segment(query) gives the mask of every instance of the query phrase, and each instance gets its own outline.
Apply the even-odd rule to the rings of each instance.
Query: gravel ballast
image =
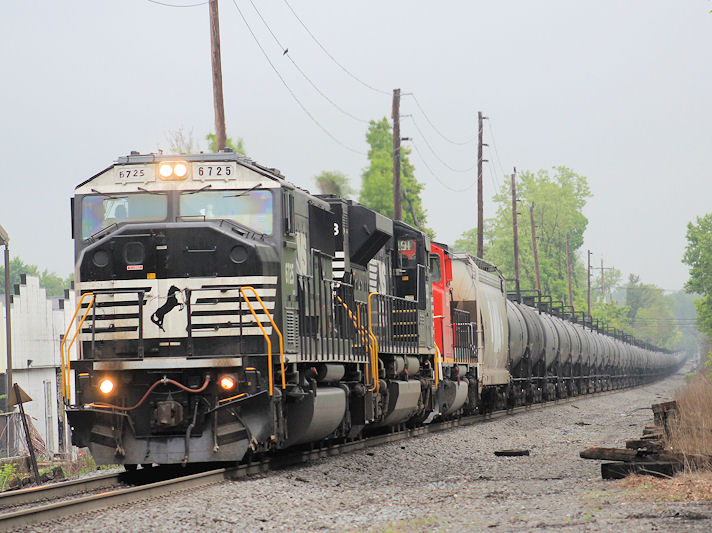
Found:
[[[633,498],[617,483],[600,480],[600,462],[580,459],[579,451],[589,446],[624,447],[627,439],[638,438],[645,424],[652,422],[651,404],[666,400],[684,383],[680,375],[639,389],[581,399],[465,427],[330,458],[241,481],[220,483],[197,491],[176,493],[134,504],[29,528],[28,531],[90,531],[94,533],[122,531],[386,531],[629,531],[712,531],[712,502],[648,502]],[[529,455],[497,457],[495,450],[529,450]]]

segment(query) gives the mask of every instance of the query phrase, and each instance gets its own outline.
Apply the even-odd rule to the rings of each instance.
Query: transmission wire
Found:
[[[289,49],[282,44],[265,19],[255,4],[253,0],[248,0],[257,14],[281,50],[283,56],[286,56],[296,69],[302,76],[312,87],[315,91],[327,101],[335,108],[343,114],[360,123],[369,124],[369,121],[356,116],[343,108],[336,103],[319,88],[306,73],[302,70],[289,53]]]
[[[474,181],[466,187],[462,188],[455,188],[441,180],[438,176],[432,169],[422,154],[418,147],[417,143],[411,140],[411,143],[420,160],[433,177],[442,185],[447,189],[454,192],[462,192],[466,191],[470,189],[475,185]]]
[[[414,117],[411,115],[407,117],[410,118],[417,130],[421,135],[425,143],[430,150],[438,161],[451,171],[455,172],[466,173],[474,170],[476,163],[474,163],[471,167],[464,169],[455,168],[451,166],[436,153],[432,146],[423,132],[419,127]]]
[[[232,0],[235,7],[257,45],[272,69],[295,101],[308,117],[329,137],[340,146],[347,150],[360,155],[367,155],[367,153],[353,148],[347,145],[341,141],[322,125],[312,114],[299,99],[271,60],[252,29],[244,15],[237,4],[236,0]]]
[[[474,143],[475,139],[474,137],[462,142],[454,141],[446,136],[438,129],[422,107],[415,94],[416,93],[405,93],[404,96],[411,96],[415,102],[418,108],[435,132],[448,142],[452,144],[461,146]]]
[[[343,65],[338,61],[334,57],[316,37],[297,14],[287,0],[283,0],[286,5],[297,20],[314,41],[329,58],[340,68],[347,74],[356,81],[367,88],[375,92],[386,95],[391,95],[391,91],[386,91],[375,87],[365,82],[351,72]]]

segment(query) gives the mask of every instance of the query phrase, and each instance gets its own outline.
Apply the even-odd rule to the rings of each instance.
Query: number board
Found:
[[[115,168],[115,177],[116,183],[148,183],[156,180],[155,169],[155,165],[117,165]]]
[[[193,168],[192,177],[194,181],[230,181],[236,179],[236,175],[237,171],[236,167],[236,163],[223,162],[217,163],[204,163],[193,163]]]

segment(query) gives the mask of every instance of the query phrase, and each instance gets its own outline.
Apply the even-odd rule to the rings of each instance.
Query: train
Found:
[[[667,375],[679,367],[684,355],[653,347],[608,329],[541,296],[512,297],[497,266],[433,241],[421,230],[383,215],[355,201],[332,195],[315,195],[290,183],[280,172],[227,149],[221,152],[183,155],[129,153],[76,187],[71,203],[75,264],[76,311],[62,342],[62,396],[74,446],[88,447],[97,464],[122,464],[128,471],[141,465],[232,462],[286,448],[349,440],[453,418],[641,384]]]

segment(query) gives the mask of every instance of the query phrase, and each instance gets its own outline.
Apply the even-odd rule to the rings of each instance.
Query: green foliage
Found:
[[[41,272],[37,266],[27,264],[18,257],[13,257],[10,262],[10,283],[11,287],[21,283],[21,274],[36,276],[40,278],[40,286],[46,288],[47,296],[54,297],[62,297],[65,289],[69,289],[73,276],[71,275],[64,279],[57,275],[57,274],[46,269]],[[0,293],[4,294],[5,289],[4,284],[4,264],[0,268]]]
[[[321,194],[331,194],[339,196],[343,198],[347,198],[355,192],[350,186],[348,178],[342,172],[336,171],[323,171],[314,178],[317,186],[319,189]]]
[[[362,186],[359,198],[360,203],[389,217],[393,218],[393,187],[392,183],[393,171],[393,144],[392,128],[386,117],[380,120],[370,122],[366,137],[370,147],[368,153],[369,165],[362,173]],[[424,230],[433,238],[434,232],[425,226],[427,216],[420,197],[423,187],[416,179],[414,173],[414,166],[409,162],[410,149],[402,146],[400,151],[401,161],[401,189],[404,197],[402,204],[404,222]]]
[[[694,301],[697,314],[697,327],[707,340],[712,339],[712,212],[702,217],[697,217],[695,223],[688,223],[686,236],[687,244],[682,261],[690,267],[689,278],[684,288],[689,292],[700,294],[699,298]],[[708,348],[708,342],[703,342],[706,351],[704,355],[709,363],[712,354]]]
[[[631,274],[625,287],[627,312],[626,316],[630,323],[634,336],[660,347],[669,348],[675,347],[683,337],[677,326],[672,301],[664,296],[662,289],[652,284],[645,284],[641,282],[639,276]]]
[[[4,463],[0,468],[0,491],[4,490],[9,482],[17,473],[17,465],[14,463]]]
[[[588,222],[582,211],[587,199],[591,195],[586,178],[565,167],[555,167],[552,172],[541,170],[535,173],[527,171],[520,174],[517,192],[520,201],[518,219],[520,259],[520,272],[521,288],[528,289],[536,287],[529,209],[533,202],[542,293],[569,304],[566,259],[566,236],[569,235],[573,276],[574,305],[580,309],[584,309],[585,268],[578,259],[577,252],[583,244],[583,235]],[[498,206],[496,217],[487,221],[486,232],[485,259],[499,266],[506,278],[514,279],[511,198],[510,186],[506,183],[493,199]]]
[[[467,253],[473,256],[477,256],[477,227],[475,227],[462,233],[460,238],[456,240],[453,246],[454,251],[457,252]]]
[[[226,147],[230,148],[235,152],[246,156],[245,146],[244,148],[244,142],[242,138],[238,138],[236,143],[232,138],[228,137],[226,139]],[[217,152],[217,138],[215,133],[209,133],[206,135],[206,139],[208,142],[209,151],[213,152]]]

